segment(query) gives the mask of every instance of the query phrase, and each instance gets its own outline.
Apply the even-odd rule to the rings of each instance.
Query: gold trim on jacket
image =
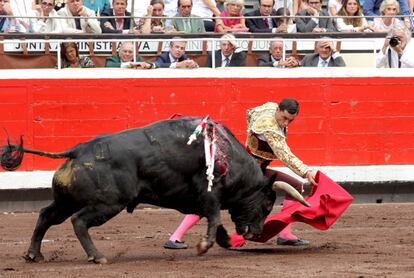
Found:
[[[304,177],[309,169],[307,166],[292,153],[286,141],[286,131],[278,125],[275,116],[278,107],[277,103],[269,102],[260,106],[247,110],[247,138],[246,145],[254,155],[267,160],[280,160],[295,173],[302,177]]]

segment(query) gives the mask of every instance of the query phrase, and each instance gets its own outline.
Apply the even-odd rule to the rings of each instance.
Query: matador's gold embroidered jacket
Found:
[[[294,155],[288,146],[286,140],[286,130],[285,130],[279,126],[275,118],[275,114],[278,106],[277,103],[269,102],[260,106],[247,110],[247,140],[246,144],[248,148],[252,153],[254,155],[265,160],[275,160],[277,159],[281,161],[294,172],[303,178],[309,169],[307,165],[306,165]]]

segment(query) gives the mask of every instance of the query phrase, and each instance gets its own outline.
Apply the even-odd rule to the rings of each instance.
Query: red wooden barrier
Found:
[[[227,125],[241,141],[245,141],[245,109],[269,101],[277,101],[285,97],[296,97],[301,103],[301,114],[289,128],[289,143],[294,152],[309,165],[361,165],[384,164],[414,164],[414,77],[381,77],[351,78],[204,78],[84,79],[0,79],[0,128],[6,128],[15,141],[23,133],[27,147],[51,151],[62,151],[96,135],[144,125],[157,120],[164,119],[175,113],[204,116],[208,114],[214,119]],[[27,155],[21,170],[53,170],[61,161]],[[6,138],[4,131],[0,138]]]

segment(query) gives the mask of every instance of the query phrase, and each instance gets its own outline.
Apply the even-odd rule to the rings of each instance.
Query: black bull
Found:
[[[31,244],[25,257],[29,261],[38,261],[43,259],[41,252],[41,242],[45,234],[50,227],[64,222],[70,216],[76,234],[90,261],[105,263],[106,259],[95,247],[88,232],[89,227],[100,226],[126,208],[131,213],[140,202],[175,209],[185,214],[196,214],[207,218],[208,222],[207,234],[198,246],[198,254],[205,253],[213,244],[215,240],[223,247],[228,247],[229,238],[220,221],[220,210],[228,210],[239,234],[251,239],[261,234],[265,218],[270,212],[274,204],[276,195],[272,188],[272,180],[264,177],[258,164],[226,127],[209,120],[206,128],[215,127],[225,169],[223,174],[223,165],[216,165],[214,174],[215,178],[211,192],[207,192],[206,166],[203,139],[201,135],[192,145],[187,145],[187,139],[202,119],[193,117],[160,121],[144,127],[126,130],[118,133],[99,136],[62,153],[51,153],[23,148],[23,141],[18,145],[9,144],[3,147],[1,155],[2,167],[8,170],[14,170],[20,165],[24,152],[55,158],[64,158],[68,159],[55,171],[52,185],[54,200],[52,204],[41,210],[31,241]]]

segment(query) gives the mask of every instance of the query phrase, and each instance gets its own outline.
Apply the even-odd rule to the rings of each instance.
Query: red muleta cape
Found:
[[[320,171],[318,171],[315,178],[318,184],[310,195],[304,198],[311,204],[311,207],[306,207],[298,202],[292,205],[282,209],[279,213],[271,215],[265,220],[263,231],[261,236],[253,241],[261,242],[265,242],[277,235],[281,231],[289,224],[293,222],[303,222],[321,230],[327,230],[341,215],[352,202],[354,198],[339,185],[332,180]],[[235,233],[231,235],[232,247],[240,247],[245,244],[246,240],[240,235]]]

